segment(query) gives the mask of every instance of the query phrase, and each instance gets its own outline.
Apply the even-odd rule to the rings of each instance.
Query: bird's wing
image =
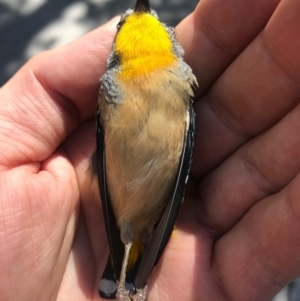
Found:
[[[110,255],[108,259],[107,264],[102,276],[99,287],[99,292],[101,297],[111,299],[115,299],[115,295],[117,286],[117,279],[119,279],[122,266],[122,262],[124,253],[124,246],[120,237],[120,231],[117,224],[109,198],[106,181],[105,147],[104,140],[104,131],[101,124],[99,106],[97,106],[96,119],[96,146],[97,148],[93,159],[98,177],[98,183],[100,191],[101,200],[105,223],[106,231],[110,249]]]
[[[141,260],[135,279],[135,287],[139,289],[145,286],[148,278],[153,268],[159,260],[164,249],[172,233],[179,209],[184,197],[185,188],[188,178],[191,166],[195,135],[195,115],[192,102],[192,100],[188,103],[189,122],[186,129],[183,146],[181,158],[175,183],[172,195],[156,228],[153,236],[146,248]]]

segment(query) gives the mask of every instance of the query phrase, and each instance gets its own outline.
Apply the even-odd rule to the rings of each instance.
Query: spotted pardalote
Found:
[[[198,84],[191,69],[183,60],[183,48],[176,42],[174,29],[160,22],[155,11],[151,9],[148,0],[137,0],[135,8],[126,10],[117,26],[117,32],[111,53],[108,59],[106,73],[101,77],[96,117],[97,129],[97,149],[91,160],[93,174],[97,176],[110,251],[110,255],[99,286],[100,295],[104,298],[116,298],[121,301],[135,300],[140,301],[147,299],[147,280],[153,268],[158,261],[171,235],[180,205],[183,199],[185,187],[190,169],[195,129],[195,118],[192,104],[193,88]]]

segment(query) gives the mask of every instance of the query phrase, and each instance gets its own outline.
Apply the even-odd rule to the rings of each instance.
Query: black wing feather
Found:
[[[98,183],[100,191],[102,205],[104,217],[107,236],[110,248],[110,256],[103,274],[102,279],[117,283],[117,279],[119,279],[122,266],[122,262],[124,253],[124,246],[122,242],[120,237],[120,233],[111,205],[107,189],[106,180],[105,148],[104,139],[104,131],[101,122],[100,117],[99,106],[97,106],[96,119],[96,126],[97,130],[96,135],[96,141],[97,147],[95,155],[96,155],[96,163],[98,178]],[[110,292],[110,288],[106,289],[105,284],[102,288],[100,282],[100,287],[99,289],[101,297],[110,299],[115,297],[114,293]]]
[[[161,218],[155,230],[154,234],[143,255],[135,280],[135,287],[139,289],[145,286],[148,278],[153,268],[159,260],[166,245],[170,237],[174,227],[180,206],[184,197],[185,188],[188,178],[190,170],[194,143],[195,129],[195,115],[192,103],[190,100],[189,105],[189,118],[190,122],[188,126],[184,140],[182,154],[177,176],[173,193]]]

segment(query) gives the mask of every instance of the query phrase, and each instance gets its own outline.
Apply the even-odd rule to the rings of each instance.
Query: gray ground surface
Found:
[[[61,0],[0,0],[0,87],[30,58],[37,53],[69,42],[104,23],[112,17],[123,12],[128,8],[134,5],[135,0],[89,0],[83,1]],[[151,5],[156,10],[163,21],[171,25],[176,25],[178,22],[192,11],[198,2],[198,0],[152,0]],[[297,280],[279,293],[273,301],[300,301],[300,280]]]
[[[114,16],[123,12],[129,7],[133,7],[135,0],[130,0],[126,1],[122,0],[89,0],[83,1],[61,0],[0,0],[0,86],[4,84],[28,59],[38,52],[55,47],[73,40],[96,27],[102,24]],[[198,0],[152,0],[151,5],[158,12],[161,19],[170,25],[174,25],[191,12],[197,4]]]

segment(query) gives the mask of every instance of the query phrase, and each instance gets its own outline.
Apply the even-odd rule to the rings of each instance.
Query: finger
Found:
[[[300,139],[299,135],[300,121],[300,105],[299,105],[271,129],[256,138],[245,145],[221,165],[212,172],[202,181],[198,191],[198,198],[202,200],[197,206],[197,213],[200,221],[216,231],[221,232],[228,231],[256,202],[269,195],[277,192],[284,188],[300,171]]]
[[[67,135],[75,129],[80,121],[92,116],[95,110],[99,80],[105,69],[106,61],[110,51],[115,31],[116,18],[114,20],[85,36],[77,41],[63,47],[40,54],[23,67],[0,91],[0,96],[3,101],[0,110],[0,141],[1,139],[0,150],[6,156],[1,156],[0,163],[6,167],[11,167],[31,161],[41,161],[48,157]]]
[[[59,291],[55,300],[59,301],[78,300],[93,300],[93,293],[94,285],[96,278],[96,274],[97,266],[95,262],[88,237],[83,219],[80,218],[70,254],[66,267],[63,278],[60,285]]]
[[[240,146],[256,135],[271,127],[296,106],[299,100],[300,89],[298,83],[300,68],[298,61],[298,52],[294,49],[299,49],[300,45],[299,37],[300,29],[300,20],[297,16],[300,12],[300,2],[291,0],[285,0],[280,3],[265,29],[245,50],[224,73],[207,94],[196,104],[197,124],[197,130],[193,172],[195,177],[201,177],[236,150]]]
[[[267,23],[280,0],[253,1],[249,0],[241,2],[237,0],[228,0],[224,1],[212,0],[201,0],[193,13],[179,24],[176,29],[177,38],[182,44],[186,53],[186,60],[192,67],[194,72],[198,79],[200,93],[206,91],[212,84],[253,39],[257,36]]]
[[[97,178],[91,173],[90,160],[92,154],[95,150],[96,135],[95,122],[93,120],[85,123],[75,132],[67,138],[63,144],[63,148],[69,156],[71,162],[75,169],[80,195],[82,214],[83,219],[85,223],[92,255],[95,260],[95,267],[97,272],[94,276],[93,282],[94,286],[91,292],[95,296],[96,300],[99,294],[98,290],[98,286],[109,255],[109,247],[106,232],[104,218],[101,206]]]
[[[216,243],[214,253],[214,267],[218,276],[219,282],[227,296],[231,300],[271,300],[274,295],[286,284],[300,275],[300,263],[299,259],[300,241],[299,223],[300,219],[300,205],[299,201],[300,189],[300,177],[298,176],[287,188],[275,195],[271,196],[256,204],[238,224],[227,234]]]
[[[90,165],[90,158],[96,147],[95,143],[96,141],[95,137],[96,135],[95,124],[94,120],[85,123],[75,132],[67,138],[63,145],[63,147],[69,158],[75,170],[80,195],[81,207],[89,238],[93,253],[98,267],[100,268],[106,264],[107,257],[108,245],[105,226],[104,219],[100,202],[99,191],[97,180],[97,178],[92,176]]]

